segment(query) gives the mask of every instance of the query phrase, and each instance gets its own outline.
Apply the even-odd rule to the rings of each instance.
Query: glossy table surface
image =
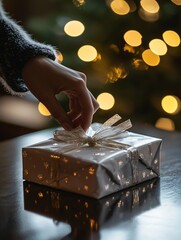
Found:
[[[52,135],[52,129],[36,132],[6,141],[0,143],[0,239],[37,240],[73,239],[82,240],[108,240],[112,239],[117,240],[163,240],[181,240],[181,133],[158,130],[149,126],[136,125],[131,131],[160,138],[162,138],[163,142],[161,154],[161,175],[160,179],[146,182],[135,187],[109,196],[100,200],[95,200],[77,195],[56,190],[27,182],[23,182],[22,175],[22,160],[21,151],[22,147],[47,139]]]

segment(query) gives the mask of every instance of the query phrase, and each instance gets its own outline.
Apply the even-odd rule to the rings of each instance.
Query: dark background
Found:
[[[109,6],[110,1],[96,0],[45,0],[25,0],[3,0],[4,6],[7,12],[15,19],[38,41],[50,44],[63,54],[63,64],[69,67],[85,72],[88,78],[88,85],[90,89],[96,97],[103,92],[108,92],[114,96],[115,104],[112,109],[106,110],[99,109],[95,115],[94,120],[102,122],[117,112],[125,119],[129,118],[134,122],[139,122],[155,126],[159,118],[163,118],[172,121],[173,127],[169,129],[166,125],[162,124],[162,129],[164,129],[181,131],[181,110],[174,114],[168,114],[162,109],[161,102],[162,98],[167,95],[173,95],[181,99],[180,79],[181,59],[181,47],[168,47],[168,51],[165,55],[160,57],[161,60],[159,66],[151,67],[145,64],[142,59],[142,52],[147,49],[150,41],[155,38],[162,38],[163,31],[170,30],[175,30],[180,36],[181,32],[181,7],[173,3],[173,1],[158,1],[160,7],[158,19],[155,21],[144,19],[140,16],[140,5],[139,1],[125,1],[132,7],[132,11],[126,15],[118,15],[113,12]],[[0,140],[5,139],[20,135],[29,132],[51,127],[58,126],[56,122],[50,117],[43,117],[38,111],[38,101],[29,94],[20,98],[14,97],[7,98],[8,94],[1,89],[0,95],[2,99],[0,109]],[[143,37],[143,41],[141,46],[134,48],[134,53],[124,50],[125,44],[123,37],[125,32],[133,29],[139,31]],[[77,56],[77,51],[81,46],[87,44],[93,45],[102,58],[92,62],[83,62]],[[79,37],[73,38],[65,34],[63,28],[66,22],[72,20],[79,20],[85,25],[85,32]],[[118,78],[114,68],[122,69],[122,73]],[[107,74],[111,72],[114,77],[111,81]],[[67,106],[67,100],[63,98],[63,104],[66,109]],[[9,109],[10,113],[4,114],[4,108]],[[14,120],[14,116],[19,119]]]

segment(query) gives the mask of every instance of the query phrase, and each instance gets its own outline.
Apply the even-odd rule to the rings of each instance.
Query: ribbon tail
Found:
[[[83,146],[81,145],[85,145],[81,143],[82,144],[77,144],[73,143],[62,147],[58,150],[58,153],[63,153],[64,154],[72,151],[76,149],[77,150],[81,148]]]
[[[131,145],[125,144],[119,142],[108,140],[103,140],[105,141],[101,141],[97,143],[97,146],[100,146],[105,148],[114,149],[126,150],[131,147]]]
[[[102,124],[101,128],[96,131],[94,135],[99,133],[103,131],[105,130],[103,129],[110,127],[121,119],[121,118],[122,117],[117,114],[116,114],[110,118]]]
[[[132,127],[132,125],[130,120],[131,119],[127,120],[120,124],[116,126],[104,128],[103,130],[98,132],[93,135],[93,137],[94,139],[99,141],[99,140],[107,138],[117,138],[122,136],[120,135],[128,129]]]
[[[116,126],[116,128],[118,128],[123,132],[132,127],[132,124],[130,119],[129,119],[125,121]]]

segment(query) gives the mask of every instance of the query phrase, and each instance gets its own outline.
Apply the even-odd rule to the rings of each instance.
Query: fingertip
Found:
[[[90,126],[92,122],[90,121],[91,122],[88,121],[84,122],[86,121],[82,122],[81,126],[85,132],[86,131],[87,131]]]

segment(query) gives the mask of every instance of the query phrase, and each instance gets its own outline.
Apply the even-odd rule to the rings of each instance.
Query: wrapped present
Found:
[[[103,124],[94,124],[86,134],[81,128],[70,131],[59,129],[54,132],[54,137],[45,141],[23,148],[23,179],[36,183],[72,192],[99,199],[107,195],[159,176],[160,168],[160,150],[162,140],[148,136],[142,135],[127,131],[131,126],[130,119],[115,126],[113,125],[120,119],[119,115],[115,115]]]
[[[25,210],[47,217],[52,218],[57,225],[60,222],[68,223],[74,231],[80,236],[79,234],[84,234],[83,229],[86,229],[87,233],[95,232],[99,232],[101,229],[111,227],[121,222],[126,221],[144,212],[152,209],[160,205],[160,184],[158,179],[153,179],[125,190],[112,194],[101,199],[94,199],[76,194],[55,189],[26,181],[24,183],[24,206]],[[89,239],[83,236],[77,239]]]

